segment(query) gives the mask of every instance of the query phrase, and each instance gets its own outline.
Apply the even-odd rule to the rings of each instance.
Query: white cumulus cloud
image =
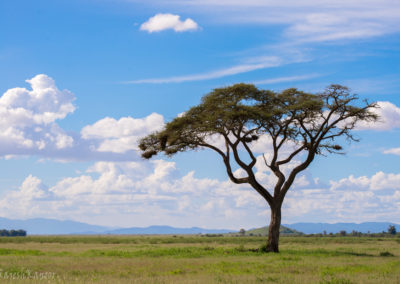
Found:
[[[390,102],[386,101],[377,101],[378,108],[373,110],[379,117],[378,121],[373,123],[371,122],[366,122],[362,121],[357,124],[357,130],[389,130],[397,128],[400,128],[400,108],[394,104]]]
[[[164,125],[164,120],[162,115],[155,113],[153,113],[142,119],[137,119],[130,117],[124,117],[117,120],[113,118],[107,117],[100,120],[91,125],[85,126],[81,131],[81,135],[84,140],[89,140],[98,145],[94,148],[100,152],[108,152],[123,153],[128,151],[137,149],[137,143],[140,138],[150,133],[161,129]]]
[[[72,147],[74,139],[70,136],[56,124],[56,120],[64,119],[69,114],[75,111],[75,107],[73,103],[75,97],[69,90],[59,90],[55,84],[54,80],[45,74],[40,74],[27,81],[31,86],[31,90],[19,87],[7,90],[0,98],[0,154],[21,154],[38,151],[48,148],[61,149]]]
[[[344,178],[338,181],[331,181],[331,188],[334,190],[346,190],[349,188],[353,188],[366,191],[367,190],[381,190],[400,189],[400,174],[386,173],[380,171],[375,174],[371,177],[363,176],[357,178],[352,175],[346,178]]]
[[[131,160],[140,159],[137,151],[137,141],[142,137],[161,128],[165,123],[162,115],[154,113],[142,118],[123,117],[118,120],[108,117],[99,120],[93,124],[83,127],[80,133],[65,130],[58,125],[58,121],[64,119],[75,110],[74,100],[75,96],[69,90],[59,90],[53,79],[43,73],[25,81],[30,84],[31,89],[19,87],[7,90],[0,98],[0,156],[9,158],[21,156],[37,155],[46,158],[62,161],[80,160],[111,161]],[[130,155],[124,155],[129,151]]]
[[[6,91],[0,98],[0,123],[10,123],[15,126],[21,127],[30,126],[34,124],[41,125],[46,125],[55,121],[55,120],[65,118],[67,114],[71,113],[76,109],[72,102],[76,99],[73,94],[67,90],[60,91],[56,86],[54,80],[46,75],[40,74],[29,80],[25,80],[31,85],[32,91],[25,88],[13,88]]]
[[[160,13],[150,18],[144,23],[140,26],[140,30],[146,31],[150,33],[163,31],[164,30],[172,29],[176,32],[180,32],[197,30],[199,27],[197,23],[193,20],[189,18],[183,21],[181,20],[179,15],[169,14],[162,14]]]

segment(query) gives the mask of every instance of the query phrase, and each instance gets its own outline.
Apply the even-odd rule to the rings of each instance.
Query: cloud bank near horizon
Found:
[[[234,229],[247,224],[248,228],[268,223],[269,209],[267,204],[257,192],[245,185],[236,185],[227,180],[222,181],[196,177],[194,172],[181,174],[175,163],[162,160],[156,160],[149,162],[98,162],[88,168],[85,174],[61,179],[53,186],[45,185],[40,178],[29,174],[18,189],[7,192],[0,200],[0,215],[5,217],[20,218],[42,217],[74,220],[99,224],[128,227],[133,226],[145,226],[149,224],[172,224],[183,227],[190,226],[201,226],[209,228],[217,228],[224,224],[225,228]],[[283,211],[283,222],[288,223],[298,222],[306,219],[317,223],[321,214],[327,216],[329,222],[357,222],[385,220],[400,223],[400,194],[400,174],[390,174],[378,172],[370,177],[364,176],[356,177],[352,176],[325,184],[313,178],[309,172],[303,172],[285,199]],[[275,177],[264,172],[257,172],[257,176],[262,176],[263,183],[272,185]]]

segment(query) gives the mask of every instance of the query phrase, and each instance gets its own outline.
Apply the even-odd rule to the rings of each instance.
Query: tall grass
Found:
[[[0,238],[0,282],[17,283],[36,283],[41,279],[47,283],[215,283],[396,283],[400,283],[400,247],[397,238],[337,237],[281,237],[281,254],[263,253],[259,248],[265,244],[265,237],[238,237],[166,236],[30,236],[25,238]]]

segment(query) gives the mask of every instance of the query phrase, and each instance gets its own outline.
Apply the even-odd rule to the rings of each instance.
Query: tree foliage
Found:
[[[396,235],[397,231],[395,226],[394,225],[390,225],[388,228],[388,233],[394,235]]]
[[[191,108],[186,112],[165,125],[163,130],[151,134],[141,139],[138,147],[143,151],[142,156],[147,159],[161,152],[169,156],[182,152],[202,148],[208,148],[217,152],[221,157],[226,167],[227,173],[231,181],[237,184],[248,183],[267,201],[273,213],[278,213],[270,219],[277,218],[279,224],[270,224],[270,232],[277,232],[279,238],[280,209],[285,196],[298,174],[307,168],[317,155],[322,155],[330,153],[342,153],[343,147],[337,141],[337,137],[344,137],[349,141],[358,141],[351,131],[359,121],[373,122],[379,117],[371,110],[377,107],[375,103],[370,104],[366,101],[360,102],[355,94],[350,93],[349,88],[339,85],[331,85],[321,93],[314,94],[301,91],[295,88],[286,89],[280,92],[259,89],[249,84],[237,84],[233,86],[215,89],[203,97],[200,104]],[[257,160],[256,154],[250,145],[264,135],[269,136],[272,143],[272,148],[269,161],[264,157],[265,164],[277,178],[277,182],[273,188],[265,188],[257,179],[254,170]],[[301,158],[301,162],[285,175],[282,168],[293,160]],[[241,167],[245,173],[244,177],[235,176],[234,171],[235,165]],[[224,147],[219,147],[213,142],[214,138],[222,138],[224,142]],[[289,155],[284,153],[284,146],[289,144],[295,146]]]
[[[27,234],[28,233],[24,230],[9,230],[4,229],[0,230],[0,236],[14,237],[15,236],[26,236]]]

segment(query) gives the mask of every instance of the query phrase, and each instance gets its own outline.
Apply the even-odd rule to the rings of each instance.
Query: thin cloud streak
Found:
[[[307,74],[309,75],[305,75],[293,76],[283,77],[268,79],[256,81],[251,82],[256,85],[264,85],[271,84],[288,82],[306,80],[311,79],[323,76],[324,75],[318,74]]]
[[[400,148],[391,148],[393,149],[388,149],[383,151],[384,154],[389,154],[396,155],[400,156]]]
[[[271,57],[265,61],[260,63],[252,64],[243,64],[231,67],[224,69],[217,70],[204,73],[188,75],[171,77],[163,78],[153,78],[136,80],[121,82],[127,84],[153,84],[174,83],[178,83],[196,81],[200,81],[220,78],[253,71],[263,69],[281,66],[283,64],[281,59],[277,57]]]

